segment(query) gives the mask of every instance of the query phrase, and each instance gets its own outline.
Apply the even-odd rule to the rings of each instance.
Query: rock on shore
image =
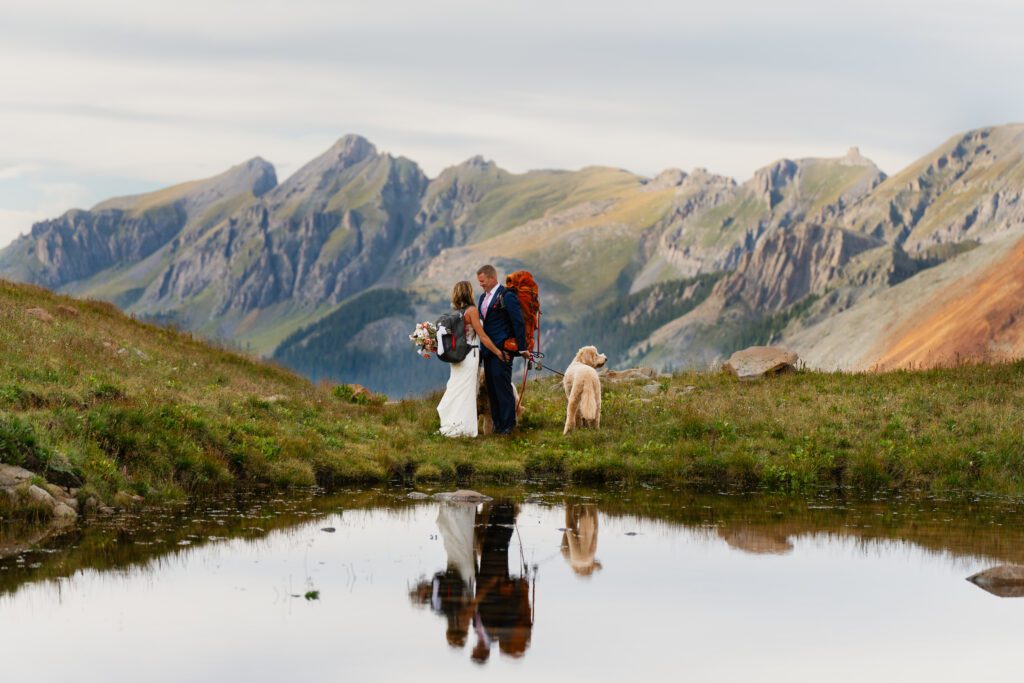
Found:
[[[779,347],[754,346],[743,350],[735,352],[722,367],[723,371],[729,372],[741,379],[755,379],[768,375],[772,375],[795,371],[799,359],[797,354]]]
[[[37,475],[30,471],[14,465],[0,464],[0,506],[6,507],[18,514],[49,519],[59,525],[74,523],[78,517],[78,501],[73,490],[46,483],[32,483],[38,480]]]

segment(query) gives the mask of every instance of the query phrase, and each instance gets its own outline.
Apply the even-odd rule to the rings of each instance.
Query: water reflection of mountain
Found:
[[[518,570],[514,575],[509,570],[509,552],[518,510],[514,503],[506,501],[477,505],[469,503],[443,503],[439,506],[438,523],[447,556],[447,566],[429,579],[420,581],[410,595],[415,604],[428,605],[437,614],[444,615],[447,621],[446,640],[451,647],[461,648],[466,646],[470,630],[474,635],[474,645],[469,656],[478,663],[487,662],[496,644],[501,653],[513,657],[523,657],[530,644],[533,624],[530,573],[520,555],[515,563]]]

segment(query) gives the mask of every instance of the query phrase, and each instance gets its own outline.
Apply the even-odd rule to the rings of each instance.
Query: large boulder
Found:
[[[51,519],[56,525],[76,521],[78,502],[73,492],[50,483],[34,484],[33,480],[37,475],[30,471],[14,465],[0,464],[0,509],[16,516],[39,520]]]
[[[14,487],[23,482],[31,479],[34,475],[31,471],[14,465],[0,464],[0,488],[5,488]]]
[[[25,310],[26,315],[27,315],[43,322],[54,322],[54,318],[46,309],[35,307],[37,308],[29,308]]]
[[[75,522],[78,516],[74,509],[70,506],[63,502],[57,502],[53,509],[53,519],[55,523],[63,525]]]
[[[795,371],[799,359],[797,354],[780,347],[755,346],[733,353],[722,367],[723,371],[729,372],[742,380],[747,379],[755,379],[768,375],[774,375]]]

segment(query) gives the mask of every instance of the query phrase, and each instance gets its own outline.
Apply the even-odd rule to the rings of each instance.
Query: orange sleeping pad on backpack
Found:
[[[539,288],[537,282],[529,271],[521,270],[508,275],[506,279],[506,288],[516,293],[521,309],[525,327],[524,337],[527,344],[527,350],[532,352],[539,349],[540,342],[539,337],[539,330],[541,310],[539,299]]]

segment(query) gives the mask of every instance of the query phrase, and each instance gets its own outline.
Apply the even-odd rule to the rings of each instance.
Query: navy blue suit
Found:
[[[485,386],[488,394],[495,433],[508,433],[516,426],[515,399],[512,388],[512,358],[506,363],[492,353],[485,347],[481,346],[481,359],[485,373]],[[520,350],[526,349],[525,326],[518,297],[503,286],[498,285],[485,314],[482,307],[486,293],[480,296],[479,305],[484,331],[498,348],[503,348],[504,341],[514,337]]]

